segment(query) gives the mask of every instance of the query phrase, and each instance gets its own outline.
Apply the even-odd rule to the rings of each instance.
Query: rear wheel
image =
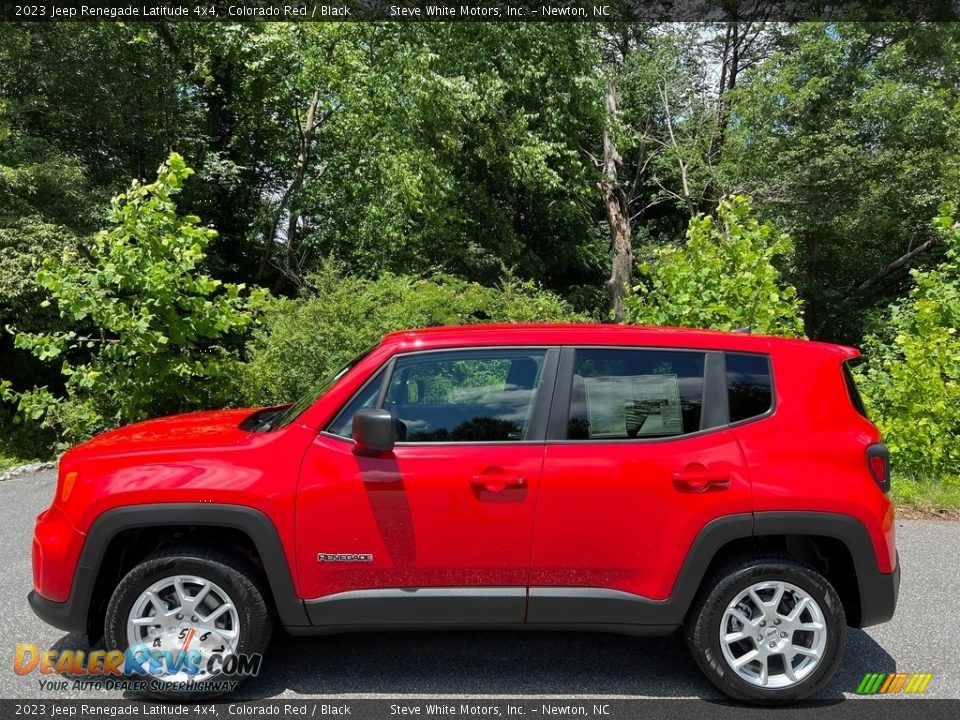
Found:
[[[846,620],[841,601],[831,584],[816,571],[789,558],[763,558],[742,561],[725,567],[700,594],[691,612],[686,631],[688,644],[698,665],[719,689],[733,698],[763,704],[779,704],[797,701],[817,691],[831,678],[842,656],[846,638]]]
[[[242,557],[202,547],[185,547],[166,550],[149,557],[129,571],[121,581],[109,602],[105,620],[105,635],[109,647],[127,651],[147,673],[138,677],[150,684],[149,696],[207,699],[228,692],[245,679],[246,674],[236,672],[238,660],[247,656],[263,653],[271,637],[272,617],[256,570]]]

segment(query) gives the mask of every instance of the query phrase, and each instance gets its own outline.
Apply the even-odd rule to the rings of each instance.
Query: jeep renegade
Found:
[[[33,550],[34,587],[28,601],[39,617],[61,629],[105,638],[107,648],[183,649],[187,634],[201,655],[263,653],[276,620],[292,635],[425,628],[526,628],[613,631],[645,636],[683,630],[696,662],[721,692],[749,703],[783,703],[813,694],[830,679],[843,655],[847,626],[866,627],[892,618],[900,584],[887,452],[864,410],[848,366],[857,350],[823,343],[731,333],[622,326],[512,325],[434,328],[390,334],[292,406],[207,412],[151,420],[102,434],[63,455],[53,504],[37,518]],[[207,666],[200,679],[217,678],[219,666]],[[185,677],[171,675],[171,691]]]

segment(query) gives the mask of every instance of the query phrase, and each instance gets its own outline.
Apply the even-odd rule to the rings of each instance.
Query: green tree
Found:
[[[487,287],[448,276],[437,276],[425,279],[387,273],[374,280],[353,276],[345,276],[329,261],[319,272],[310,276],[300,299],[272,299],[247,350],[250,359],[243,369],[244,397],[247,402],[258,405],[289,402],[307,393],[319,380],[380,339],[386,333],[400,329],[483,322],[583,321],[587,319],[554,294],[539,289],[528,281],[504,280],[499,287]]]
[[[505,270],[557,290],[599,285],[603,275],[605,243],[593,216],[599,205],[594,188],[596,172],[585,160],[583,148],[601,138],[600,89],[593,72],[595,50],[587,27],[566,25],[508,26],[479,23],[457,23],[431,26],[364,25],[339,42],[333,56],[335,62],[352,61],[344,70],[334,74],[336,109],[314,138],[310,167],[298,196],[299,224],[293,265],[308,270],[334,254],[348,271],[374,277],[383,271],[417,275],[439,271],[493,285]],[[296,82],[305,89],[327,76],[319,72],[308,72]]]
[[[28,137],[11,127],[4,113],[4,104],[0,100],[0,328],[13,321],[27,329],[50,328],[56,323],[55,314],[39,308],[44,293],[34,279],[43,259],[49,255],[59,255],[76,247],[79,236],[89,230],[93,221],[89,192],[81,163],[75,158],[59,152],[43,140]],[[0,332],[0,376],[24,383],[36,373],[33,363],[25,363],[23,356],[12,349],[12,337]]]
[[[700,215],[691,220],[684,246],[670,245],[649,248],[649,259],[640,264],[641,281],[626,300],[628,322],[643,324],[696,327],[729,330],[748,326],[753,332],[794,336],[803,335],[802,312],[795,288],[783,281],[777,262],[788,262],[793,258],[790,238],[768,223],[762,223],[751,216],[749,200],[739,195],[720,201],[716,216]]]
[[[732,122],[720,170],[726,192],[747,192],[755,198],[757,211],[793,236],[797,249],[796,269],[790,276],[805,302],[806,331],[813,337],[858,342],[867,308],[881,307],[908,290],[907,269],[939,260],[929,223],[943,197],[956,196],[960,171],[960,26],[953,23],[810,23],[791,27],[780,39],[777,53],[745,75],[732,100]]]
[[[91,195],[82,164],[75,158],[58,151],[45,140],[26,136],[11,125],[6,104],[0,99],[0,374],[18,390],[59,381],[59,374],[55,368],[44,366],[29,352],[16,349],[11,335],[1,329],[12,321],[25,330],[55,330],[60,321],[55,312],[40,306],[45,294],[35,279],[44,257],[69,252],[78,245],[79,236],[89,232],[94,221]],[[45,455],[53,439],[51,433],[15,423],[13,408],[0,403],[0,465],[18,459],[26,461]]]
[[[933,226],[945,245],[945,261],[930,270],[911,270],[913,285],[907,297],[891,304],[875,323],[876,329],[867,336],[864,343],[866,363],[858,368],[868,409],[892,451],[896,478],[910,478],[952,484],[955,495],[960,493],[960,420],[960,334],[960,225],[957,221],[957,203],[943,204]]]
[[[15,343],[41,360],[60,362],[65,385],[64,397],[45,386],[21,392],[6,391],[24,417],[56,431],[63,441],[75,442],[102,428],[224,400],[236,356],[229,346],[233,334],[242,333],[253,321],[252,309],[261,301],[262,292],[244,294],[242,285],[225,284],[203,273],[200,267],[216,231],[200,226],[197,216],[179,216],[174,198],[192,172],[175,152],[159,169],[156,181],[147,185],[135,180],[126,192],[114,198],[108,217],[114,226],[95,235],[87,251],[46,258],[36,280],[57,304],[65,329],[47,332],[17,332]]]

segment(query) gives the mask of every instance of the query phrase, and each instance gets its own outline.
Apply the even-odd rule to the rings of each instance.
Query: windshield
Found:
[[[269,429],[273,430],[285,426],[301,415],[304,411],[315,403],[332,385],[366,357],[377,346],[372,346],[355,357],[334,373],[321,380],[312,390],[278,416],[270,424]]]

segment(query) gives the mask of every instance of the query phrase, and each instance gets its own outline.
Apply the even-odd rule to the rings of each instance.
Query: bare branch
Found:
[[[664,76],[664,80],[660,87],[660,93],[664,108],[667,128],[669,137],[672,144],[677,153],[677,159],[681,176],[684,198],[691,216],[695,215],[689,184],[688,171],[673,130],[672,113],[670,107],[666,76]]]
[[[857,288],[858,291],[865,291],[891,274],[899,268],[907,264],[910,260],[935,246],[939,241],[939,237],[933,237],[895,260],[886,266],[883,270],[864,281]]]

